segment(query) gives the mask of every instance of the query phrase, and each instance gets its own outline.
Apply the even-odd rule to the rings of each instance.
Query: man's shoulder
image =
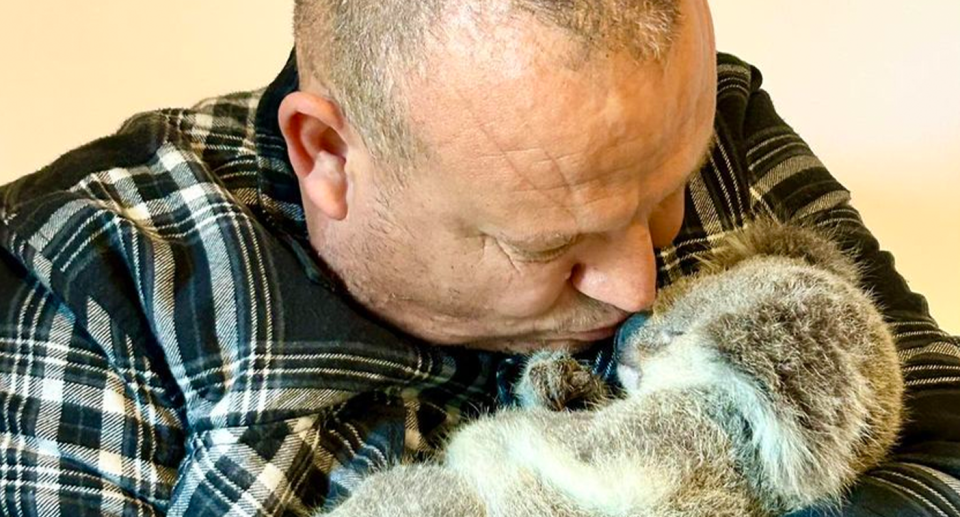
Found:
[[[762,81],[762,75],[757,67],[742,59],[732,54],[721,52],[717,52],[717,65],[718,83],[721,85],[725,82],[733,81],[737,79],[744,80],[749,85]]]
[[[747,112],[753,95],[761,89],[763,77],[759,69],[751,64],[731,54],[717,53],[717,117],[730,129],[741,129],[748,115]]]
[[[257,161],[255,117],[262,90],[210,98],[190,108],[160,110],[136,115],[127,120],[117,132],[69,152],[41,170],[0,188],[0,247],[46,282],[43,264],[73,264],[75,260],[109,260],[106,248],[148,241],[163,247],[174,243],[187,244],[201,255],[204,230],[212,224],[253,224],[248,206],[256,202]],[[123,255],[123,260],[135,264],[137,257]]]
[[[74,197],[108,198],[121,205],[134,201],[129,196],[136,197],[141,185],[137,184],[134,189],[95,188],[115,183],[119,176],[147,176],[158,178],[187,166],[191,174],[178,174],[178,181],[167,183],[165,187],[175,190],[215,178],[233,163],[242,162],[246,165],[241,168],[252,173],[256,170],[255,160],[256,152],[254,118],[263,90],[229,94],[204,100],[190,108],[173,108],[139,113],[127,119],[115,133],[98,139],[66,153],[40,170],[0,187],[0,220],[5,220],[47,198],[69,194]]]

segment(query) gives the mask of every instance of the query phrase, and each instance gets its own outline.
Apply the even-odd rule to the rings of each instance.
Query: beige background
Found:
[[[960,72],[960,3],[956,0],[893,1],[883,0],[715,0],[713,4],[720,47],[759,66],[781,114],[803,135],[831,170],[854,193],[855,203],[885,248],[895,251],[899,268],[914,289],[927,295],[934,315],[945,329],[960,334]],[[240,0],[168,0],[164,2],[34,0],[0,3],[0,184],[52,161],[59,153],[114,130],[131,113],[154,108],[188,105],[205,96],[266,85],[281,67],[292,44],[290,31],[291,1]]]

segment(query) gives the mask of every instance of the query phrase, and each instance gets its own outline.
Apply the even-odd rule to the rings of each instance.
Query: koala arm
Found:
[[[930,516],[960,515],[960,338],[943,333],[931,317],[923,297],[911,291],[903,278],[895,271],[893,255],[882,250],[850,203],[850,194],[828,172],[805,144],[776,113],[769,97],[761,88],[761,74],[754,68],[749,80],[751,93],[746,106],[733,102],[722,103],[718,108],[726,120],[734,120],[731,138],[739,141],[740,157],[750,174],[753,214],[773,217],[784,223],[814,226],[830,231],[841,248],[854,258],[860,272],[862,287],[873,293],[896,340],[906,384],[905,423],[901,440],[890,460],[864,476],[849,496],[839,515]],[[805,515],[821,515],[812,510]]]

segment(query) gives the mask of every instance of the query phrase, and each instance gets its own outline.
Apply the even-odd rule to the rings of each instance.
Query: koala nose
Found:
[[[621,325],[616,334],[615,343],[616,350],[619,354],[635,345],[636,338],[640,330],[650,318],[650,312],[643,312],[634,314],[630,317]]]
[[[615,349],[618,363],[617,376],[624,388],[630,390],[637,387],[640,379],[640,364],[639,349],[643,346],[640,341],[641,330],[651,316],[649,312],[636,313],[626,320],[617,331],[615,342]]]

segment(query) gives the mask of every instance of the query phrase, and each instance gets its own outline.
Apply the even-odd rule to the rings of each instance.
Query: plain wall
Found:
[[[759,66],[780,113],[807,141],[831,170],[854,193],[854,202],[884,247],[895,252],[899,269],[915,290],[928,296],[932,312],[945,329],[960,334],[960,143],[960,1],[897,2],[882,0],[718,0],[713,3],[719,46]],[[43,166],[68,149],[115,130],[126,117],[141,110],[189,105],[203,97],[267,85],[282,66],[291,47],[291,2],[240,0],[141,2],[110,0],[87,2],[35,0],[28,2],[3,2],[0,12],[0,184]]]

